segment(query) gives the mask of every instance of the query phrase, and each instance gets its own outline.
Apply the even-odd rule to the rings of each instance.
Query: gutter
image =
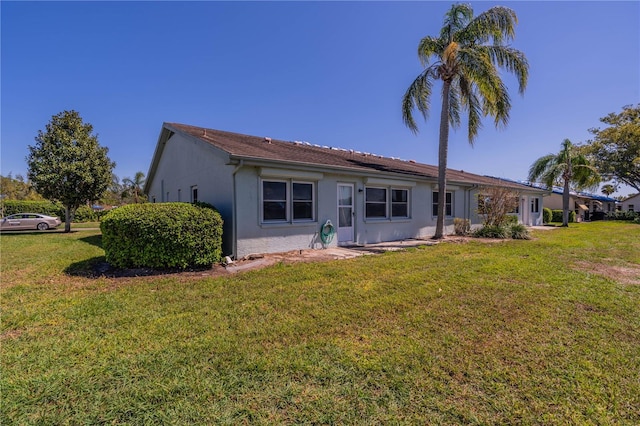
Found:
[[[233,184],[232,197],[232,255],[235,261],[237,259],[237,214],[236,191],[237,191],[236,176],[237,172],[244,166],[244,161],[245,160],[241,159],[234,169],[232,173]]]

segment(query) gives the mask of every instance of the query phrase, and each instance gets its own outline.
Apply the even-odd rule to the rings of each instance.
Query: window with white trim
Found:
[[[392,188],[391,191],[392,195],[391,200],[391,214],[392,218],[409,218],[409,191],[406,189],[396,189]]]
[[[452,192],[446,192],[445,199],[445,216],[450,217],[453,215],[453,204],[452,200],[453,200]],[[439,194],[436,190],[432,194],[433,199],[432,210],[432,215],[437,218],[438,215],[438,204]]]
[[[539,213],[539,198],[535,197],[533,198],[531,198],[531,212],[534,213]]]
[[[198,189],[197,185],[195,185],[190,187],[191,193],[191,203],[195,203],[198,202]]]
[[[388,218],[387,207],[387,189],[378,187],[367,187],[365,190],[365,217],[370,219],[373,218]]]
[[[365,219],[409,218],[409,190],[405,189],[381,187],[365,187]],[[391,193],[391,197],[387,196]]]
[[[262,222],[269,222],[313,221],[315,218],[315,192],[314,183],[310,182],[301,182],[290,180],[262,180]]]

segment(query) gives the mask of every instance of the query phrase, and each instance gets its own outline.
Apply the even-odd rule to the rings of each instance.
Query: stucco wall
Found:
[[[224,221],[223,230],[224,234],[223,251],[224,255],[232,253],[231,239],[232,231],[232,207],[233,185],[232,174],[234,166],[224,164],[228,161],[226,154],[198,140],[175,133],[167,142],[160,160],[152,183],[149,189],[149,200],[159,202],[191,202],[191,187],[197,186],[199,201],[207,202],[215,206],[220,213]]]
[[[256,253],[277,252],[322,247],[319,232],[323,224],[329,219],[336,228],[338,221],[337,184],[352,184],[354,188],[354,244],[363,244],[433,236],[437,220],[432,214],[432,193],[437,189],[430,183],[406,180],[387,180],[379,178],[373,183],[366,177],[323,172],[320,179],[314,180],[316,193],[315,220],[311,222],[271,223],[261,222],[261,167],[244,167],[236,173],[237,203],[237,256],[241,257]],[[409,189],[409,218],[395,219],[366,219],[364,214],[365,210],[365,189],[368,186]],[[475,201],[468,190],[458,187],[452,187],[454,215],[445,221],[446,233],[453,233],[453,217],[469,218],[469,202]],[[338,245],[337,234],[330,245],[334,246]],[[479,224],[477,215],[471,218],[474,224]],[[269,180],[278,178],[265,177]]]

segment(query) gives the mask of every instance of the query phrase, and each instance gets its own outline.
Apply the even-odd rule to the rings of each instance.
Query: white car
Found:
[[[0,225],[0,230],[4,231],[11,230],[20,230],[29,229],[46,230],[57,227],[62,223],[58,217],[46,216],[48,215],[33,213],[18,213],[2,218]]]

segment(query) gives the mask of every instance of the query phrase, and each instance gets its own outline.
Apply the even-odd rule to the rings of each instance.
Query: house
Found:
[[[215,205],[224,219],[223,252],[238,259],[250,254],[288,251],[326,246],[363,244],[433,236],[435,230],[438,201],[437,184],[438,167],[346,149],[246,135],[174,123],[163,123],[147,177],[144,190],[151,202],[207,202]],[[479,192],[483,187],[500,185],[513,189],[519,195],[518,220],[527,225],[542,225],[543,190],[516,183],[449,169],[446,199],[446,232],[453,233],[453,218],[469,219],[474,226],[483,222],[477,213]]]
[[[636,194],[630,196],[619,202],[620,210],[627,211],[640,212],[640,194]]]
[[[577,221],[594,220],[599,220],[603,219],[606,213],[615,211],[617,200],[603,195],[592,194],[587,192],[582,192],[570,191],[569,198],[569,209],[575,211]],[[545,198],[545,207],[555,210],[563,210],[563,188],[558,187],[554,187],[551,194]]]

